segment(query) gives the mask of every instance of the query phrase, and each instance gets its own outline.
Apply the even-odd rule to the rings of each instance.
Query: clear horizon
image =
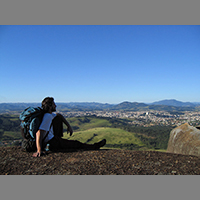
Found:
[[[200,101],[198,102],[194,102],[188,101],[190,102],[185,102],[180,100],[172,99],[162,99],[164,100],[160,100],[152,102],[141,102],[131,101],[133,102],[128,101],[124,101],[116,103],[109,103],[95,102],[89,102],[91,101],[85,102],[54,102],[57,103],[93,103],[108,104],[119,104],[125,102],[136,103],[134,102],[139,103],[149,104],[165,100],[173,100],[178,101],[184,103],[200,103]],[[11,103],[10,104],[14,103],[12,104],[19,103],[24,103],[26,104],[31,103],[29,104],[34,103],[40,103],[42,102],[0,102],[0,104],[7,104]]]
[[[0,25],[0,64],[1,68],[0,81],[0,103],[39,103],[47,96],[53,96],[56,102],[91,102],[117,104],[125,101],[132,102],[151,103],[162,100],[169,99],[174,99],[184,102],[200,102],[200,95],[197,88],[200,83],[199,77],[200,71],[200,26],[192,25],[174,25],[170,26],[166,25],[146,25],[142,26],[136,25],[104,25],[80,25],[76,26],[70,25],[42,25],[38,26],[32,25],[15,25],[4,26]]]

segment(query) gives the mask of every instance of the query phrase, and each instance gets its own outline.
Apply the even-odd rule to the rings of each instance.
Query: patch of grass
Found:
[[[19,132],[5,131],[4,132],[2,139],[3,140],[15,140],[23,138],[21,137],[21,133]]]
[[[108,121],[104,119],[100,119],[96,118],[97,119],[91,119],[90,123],[83,124],[81,127],[81,130],[86,130],[97,127],[108,127],[112,125],[108,122]]]
[[[19,121],[19,118],[14,117],[9,119],[12,121]]]
[[[81,131],[86,130],[97,127],[110,127],[112,125],[108,120],[100,118],[90,116],[86,116],[84,117],[79,117],[71,118],[67,119],[67,120],[73,128],[74,130]],[[66,128],[65,126],[64,128]]]
[[[97,127],[95,128],[94,128],[82,131],[74,132],[74,134],[70,137],[65,131],[63,139],[64,138],[71,140],[77,140],[84,143],[92,144],[101,140],[105,138],[107,141],[107,146],[110,147],[120,148],[123,147],[133,146],[141,147],[141,148],[145,146],[134,134],[118,128],[101,127]]]

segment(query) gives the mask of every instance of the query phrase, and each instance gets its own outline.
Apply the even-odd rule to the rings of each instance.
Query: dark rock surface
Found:
[[[180,175],[200,175],[200,158],[196,156],[185,155],[169,153],[150,151],[115,150],[108,150],[104,149],[93,151],[60,152],[49,152],[44,156],[36,158],[32,157],[32,153],[29,153],[21,151],[20,147],[0,147],[0,174],[3,175]]]
[[[176,153],[188,155],[193,155],[200,156],[200,130],[192,126],[191,126],[187,123],[180,125],[171,131],[169,140],[168,145],[167,152],[174,153]]]

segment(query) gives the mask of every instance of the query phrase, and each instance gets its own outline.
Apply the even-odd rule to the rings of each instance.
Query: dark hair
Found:
[[[54,101],[54,98],[52,97],[48,97],[44,98],[44,100],[42,102],[42,107],[44,111],[45,112],[49,112],[49,110],[52,105]]]

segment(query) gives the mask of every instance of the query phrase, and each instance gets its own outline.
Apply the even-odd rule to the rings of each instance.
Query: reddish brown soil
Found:
[[[21,151],[20,147],[0,147],[0,174],[3,175],[57,175],[66,175],[180,175],[200,175],[200,158],[196,156],[185,155],[150,151],[115,150],[104,150],[88,151],[48,152],[46,156],[36,158],[32,157],[32,153],[29,153]]]

